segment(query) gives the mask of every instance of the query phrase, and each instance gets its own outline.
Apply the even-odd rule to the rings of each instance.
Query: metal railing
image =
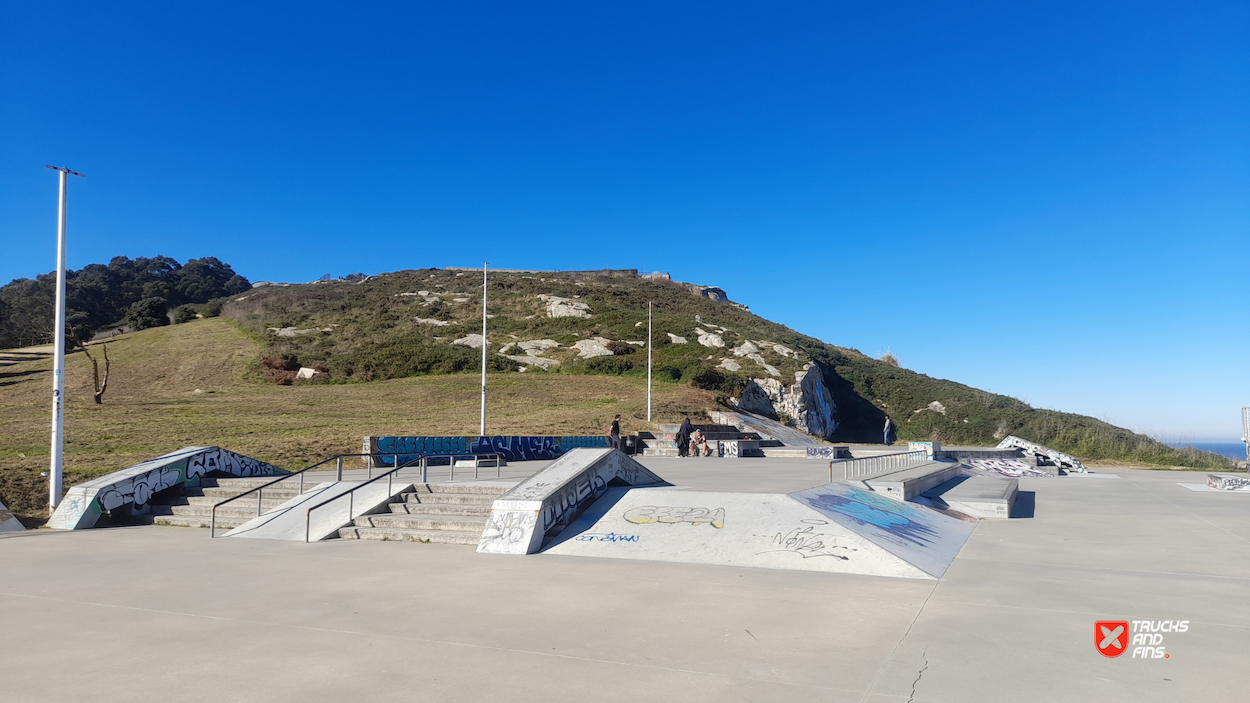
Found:
[[[338,495],[332,497],[307,509],[306,513],[305,538],[307,544],[310,540],[311,513],[316,510],[346,496],[348,497],[347,522],[355,520],[354,511],[354,492],[384,478],[387,478],[387,497],[394,496],[393,478],[396,473],[413,465],[412,463],[401,464],[396,456],[396,467],[376,477],[371,478]],[[483,459],[494,460],[497,471],[497,477],[501,476],[501,468],[505,460],[500,454],[463,454],[459,455],[450,454],[446,455],[433,455],[419,457],[417,464],[421,470],[421,483],[428,483],[428,460],[432,458],[449,458],[449,480],[453,480],[457,457],[472,457],[474,461],[474,479],[479,477],[478,470]]]
[[[829,465],[830,483],[833,481],[835,463],[843,467],[844,479],[857,479],[872,475],[890,472],[930,460],[927,451],[918,451],[906,452],[837,461],[831,461]]]
[[[304,474],[335,461],[336,481],[342,481],[344,467],[342,462],[346,458],[367,458],[367,480],[371,481],[374,468],[374,458],[394,457],[396,463],[404,456],[412,456],[412,453],[360,453],[336,455],[296,472],[284,475],[264,484],[214,504],[211,511],[210,526],[210,538],[215,538],[215,524],[217,508],[256,492],[256,517],[262,514],[263,490],[281,482],[298,477],[299,481],[298,496],[304,493]],[[479,478],[479,469],[482,460],[494,460],[497,468],[497,477],[501,475],[501,468],[506,460],[501,454],[479,454],[461,453],[423,456],[415,463],[405,463],[387,473],[417,465],[421,468],[421,483],[428,482],[429,459],[449,459],[449,481],[454,479],[457,458],[474,458],[474,479]],[[326,472],[331,469],[319,469]]]

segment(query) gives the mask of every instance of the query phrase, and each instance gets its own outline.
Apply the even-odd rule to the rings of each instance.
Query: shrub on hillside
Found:
[[[296,356],[291,354],[264,355],[261,360],[263,367],[272,370],[297,372],[301,366]]]
[[[705,390],[730,390],[733,384],[729,382],[729,379],[718,369],[707,366],[699,366],[689,372],[690,385]]]
[[[675,366],[664,366],[653,371],[653,378],[658,379],[664,379],[674,381],[680,381],[683,375],[682,370]]]
[[[136,331],[169,324],[167,314],[167,304],[165,299],[156,297],[150,297],[142,299],[131,305],[126,314],[125,321],[132,330]]]
[[[225,301],[223,298],[218,298],[207,303],[205,306],[202,314],[206,317],[217,317],[221,315]]]
[[[173,322],[176,324],[181,324],[196,319],[196,314],[190,306],[181,306],[176,308],[173,315]]]
[[[622,341],[611,341],[604,345],[608,350],[612,351],[614,355],[619,356],[634,354],[637,350],[634,346]]]
[[[592,373],[611,375],[622,375],[634,369],[635,365],[632,360],[613,356],[595,357],[586,363],[586,369]]]

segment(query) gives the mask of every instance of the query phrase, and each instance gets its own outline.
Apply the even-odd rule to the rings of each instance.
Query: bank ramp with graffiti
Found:
[[[610,490],[549,544],[544,553],[928,579],[941,578],[973,530],[976,522],[922,506],[896,501],[851,484],[832,484],[788,495],[692,491],[657,488]]]
[[[148,514],[152,496],[179,485],[196,486],[201,476],[220,476],[253,477],[286,474],[286,470],[216,447],[186,447],[162,456],[72,487],[65,496],[48,523],[48,528],[69,530],[95,527],[102,515],[131,516]]]
[[[941,578],[975,528],[976,520],[952,511],[894,500],[860,485],[836,483],[788,494],[695,491],[673,488],[620,451],[578,449],[539,472],[496,501],[477,551],[514,554],[543,553],[930,579]]]

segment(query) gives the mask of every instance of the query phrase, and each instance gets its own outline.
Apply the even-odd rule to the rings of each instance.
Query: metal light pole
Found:
[[[647,343],[648,353],[648,388],[647,411],[647,421],[651,423],[652,417],[652,304],[649,300],[648,307],[648,339]]]
[[[488,262],[484,262],[483,275],[483,309],[482,332],[482,357],[481,390],[480,436],[486,436],[486,380],[487,358],[487,278]]]
[[[49,474],[49,506],[54,509],[59,505],[62,495],[63,450],[64,372],[66,300],[66,239],[68,175],[84,176],[67,168],[48,165],[46,167],[59,172],[58,242],[57,249],[57,285],[55,302],[53,392],[53,418],[51,444],[51,462]]]

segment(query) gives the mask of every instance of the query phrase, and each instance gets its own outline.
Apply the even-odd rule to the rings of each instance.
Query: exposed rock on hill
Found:
[[[746,411],[777,419],[783,414],[791,418],[795,427],[810,434],[824,438],[832,437],[838,426],[837,415],[838,409],[830,392],[823,382],[822,376],[825,371],[819,364],[811,364],[803,371],[796,373],[796,383],[788,387],[775,378],[763,378],[751,379],[746,385],[740,398],[736,399],[737,406]]]

